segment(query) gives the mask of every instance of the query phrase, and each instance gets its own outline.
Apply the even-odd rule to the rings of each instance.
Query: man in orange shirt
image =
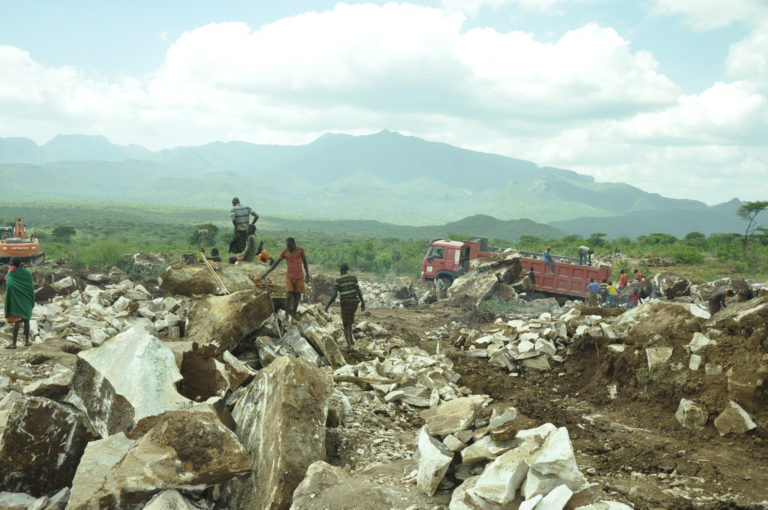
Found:
[[[273,270],[278,266],[281,260],[285,259],[287,263],[286,282],[286,311],[291,317],[295,319],[299,302],[301,298],[301,294],[305,292],[305,275],[308,282],[310,278],[306,257],[303,248],[297,246],[294,238],[290,237],[286,239],[286,249],[282,251],[278,257],[269,268],[262,276],[263,280]]]

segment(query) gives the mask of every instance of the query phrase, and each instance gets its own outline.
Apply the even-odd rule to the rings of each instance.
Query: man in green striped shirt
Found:
[[[340,299],[342,323],[345,337],[349,347],[352,348],[354,340],[352,333],[353,325],[356,311],[359,305],[362,311],[365,311],[365,305],[360,287],[357,278],[353,275],[348,274],[349,269],[348,264],[344,263],[340,267],[340,271],[341,277],[336,279],[334,293],[325,308],[326,312],[330,306],[336,299],[338,295]]]

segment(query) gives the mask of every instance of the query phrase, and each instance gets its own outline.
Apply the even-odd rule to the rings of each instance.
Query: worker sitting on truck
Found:
[[[547,264],[548,264],[553,274],[554,272],[555,274],[555,264],[552,258],[551,251],[551,246],[547,246],[547,247],[543,254],[543,261]]]
[[[588,247],[583,245],[578,247],[579,259],[579,265],[591,265],[591,256],[594,252]]]

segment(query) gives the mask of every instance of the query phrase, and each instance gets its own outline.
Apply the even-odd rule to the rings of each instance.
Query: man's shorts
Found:
[[[302,293],[306,292],[305,291],[304,277],[297,279],[286,278],[286,292]]]

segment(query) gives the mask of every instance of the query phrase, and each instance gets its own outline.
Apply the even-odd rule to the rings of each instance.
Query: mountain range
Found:
[[[4,201],[72,200],[228,209],[232,197],[236,195],[261,214],[313,221],[330,220],[365,220],[419,227],[442,225],[468,218],[502,221],[531,220],[514,224],[529,233],[540,231],[544,238],[560,233],[586,235],[600,231],[612,237],[662,232],[680,236],[693,231],[705,233],[742,231],[743,222],[735,213],[741,203],[736,199],[712,207],[698,201],[669,198],[622,183],[598,183],[593,178],[565,169],[541,167],[532,162],[460,148],[387,131],[369,135],[327,134],[308,144],[295,146],[260,145],[243,142],[216,142],[199,146],[150,151],[144,147],[115,145],[103,136],[61,135],[42,145],[26,138],[0,138],[0,172]]]

